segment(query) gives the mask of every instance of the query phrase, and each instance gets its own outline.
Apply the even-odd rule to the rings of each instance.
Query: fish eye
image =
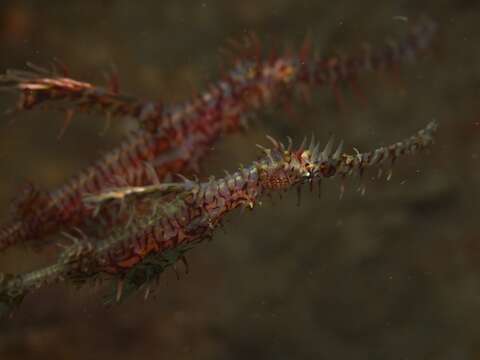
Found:
[[[311,179],[313,174],[309,171],[307,170],[302,174],[302,178],[305,180],[309,180]]]

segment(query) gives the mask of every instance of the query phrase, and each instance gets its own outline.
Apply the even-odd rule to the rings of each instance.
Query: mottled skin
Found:
[[[388,162],[392,163],[401,156],[413,154],[430,146],[437,128],[436,122],[432,122],[411,137],[386,147],[380,147],[373,151],[351,155],[342,153],[342,142],[333,152],[333,144],[330,140],[322,151],[313,141],[308,148],[303,145],[294,152],[272,139],[274,145],[273,149],[264,149],[265,156],[251,165],[223,178],[203,183],[189,181],[167,186],[163,184],[155,185],[146,193],[141,189],[119,189],[116,196],[112,190],[105,196],[99,195],[99,206],[114,199],[122,201],[151,201],[150,212],[141,216],[136,216],[130,225],[117,226],[106,239],[79,239],[61,253],[56,263],[48,267],[22,275],[0,275],[0,300],[10,302],[17,301],[34,289],[51,283],[80,277],[88,278],[100,273],[109,274],[121,278],[150,254],[161,254],[167,251],[190,243],[195,244],[211,236],[226,214],[239,207],[252,209],[265,193],[288,190],[294,187],[328,178],[361,175],[365,170]]]
[[[92,220],[93,211],[81,199],[87,193],[98,193],[112,187],[125,186],[141,186],[152,182],[152,176],[162,182],[170,174],[197,171],[200,162],[223,133],[238,130],[250,112],[279,100],[278,94],[289,87],[315,84],[331,86],[338,95],[338,85],[342,83],[354,83],[361,72],[390,69],[404,62],[409,62],[428,47],[435,32],[435,25],[427,21],[412,28],[408,36],[398,43],[391,43],[381,49],[365,51],[358,56],[332,57],[323,59],[309,56],[307,51],[299,54],[273,58],[267,61],[242,60],[224,79],[210,86],[209,90],[180,105],[167,106],[119,94],[116,81],[107,89],[60,76],[50,77],[45,73],[9,72],[0,79],[0,85],[9,89],[18,89],[22,96],[18,105],[18,109],[31,109],[43,104],[65,110],[70,117],[74,111],[102,112],[110,116],[130,116],[139,120],[144,126],[134,133],[118,148],[112,151],[56,191],[42,193],[41,201],[33,195],[37,190],[27,195],[22,211],[17,211],[13,221],[0,229],[0,251],[18,242],[30,240],[41,240],[51,234],[74,227],[81,227]],[[110,218],[107,210],[103,217]]]

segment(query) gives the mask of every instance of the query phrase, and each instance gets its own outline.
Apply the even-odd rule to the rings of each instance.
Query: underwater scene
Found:
[[[476,359],[480,357],[480,169],[480,3],[471,0],[381,1],[244,0],[238,1],[2,0],[0,12],[0,359],[436,359]]]

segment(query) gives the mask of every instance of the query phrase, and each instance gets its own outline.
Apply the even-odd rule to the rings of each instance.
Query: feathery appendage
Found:
[[[21,92],[18,109],[29,109],[45,104],[67,111],[68,122],[74,111],[99,111],[111,116],[128,115],[138,119],[145,126],[136,132],[118,148],[112,151],[60,188],[47,194],[49,201],[40,208],[32,204],[31,212],[3,226],[0,231],[0,251],[17,243],[32,240],[39,242],[49,235],[74,226],[82,227],[92,219],[92,211],[82,203],[82,196],[87,193],[96,194],[109,187],[140,186],[151,183],[153,177],[163,182],[169,174],[196,172],[200,162],[223,132],[238,130],[250,113],[268,104],[278,102],[282,91],[308,85],[330,86],[337,93],[340,84],[355,84],[357,78],[362,72],[383,70],[414,60],[417,55],[429,48],[437,26],[428,19],[412,27],[404,40],[387,44],[384,48],[364,50],[360,55],[320,58],[303,51],[295,55],[275,56],[266,61],[259,57],[240,60],[232,71],[222,80],[210,86],[210,90],[180,105],[166,106],[119,94],[116,82],[108,89],[60,76],[51,77],[41,69],[37,69],[37,73],[19,72],[10,72],[0,78],[4,88]]]
[[[156,103],[139,99],[132,96],[119,93],[119,86],[117,74],[112,74],[107,88],[70,78],[64,70],[62,75],[55,67],[50,71],[30,63],[26,63],[30,71],[18,70],[7,70],[5,74],[0,77],[0,90],[16,92],[20,94],[16,107],[12,112],[40,108],[62,111],[66,113],[65,123],[59,135],[63,135],[75,112],[83,112],[105,114],[108,120],[113,117],[121,117],[130,116],[142,120],[153,112],[158,111]]]
[[[88,203],[103,206],[109,202],[133,200],[134,204],[143,201],[150,201],[147,213],[140,214],[135,206],[129,206],[128,211],[135,213],[131,223],[117,226],[106,239],[81,239],[61,252],[56,263],[46,268],[22,275],[3,275],[0,279],[0,299],[5,307],[15,305],[28,293],[47,284],[68,280],[78,282],[84,282],[96,276],[105,276],[119,281],[115,298],[119,300],[124,289],[131,293],[141,288],[149,289],[148,282],[155,278],[167,268],[183,258],[185,252],[204,239],[212,236],[213,231],[218,228],[225,215],[237,208],[253,208],[266,193],[284,191],[328,178],[361,175],[364,171],[387,162],[393,163],[399,157],[412,154],[431,146],[438,124],[434,121],[414,135],[402,141],[365,153],[347,154],[342,152],[343,141],[334,151],[333,141],[329,141],[323,150],[313,140],[308,147],[303,143],[296,151],[272,139],[273,149],[263,148],[265,156],[251,165],[223,178],[202,183],[186,180],[180,183],[152,185],[147,187],[112,189],[102,194],[84,198]]]
[[[52,71],[27,63],[31,71],[9,70],[0,77],[0,90],[12,91],[20,94],[17,104],[16,110],[29,110],[44,107],[67,112],[67,124],[75,111],[105,114],[108,118],[130,116],[154,131],[163,123],[173,121],[177,118],[183,119],[187,112],[200,112],[208,109],[212,103],[218,103],[219,99],[238,97],[237,102],[244,96],[252,96],[257,104],[267,101],[281,85],[292,86],[306,84],[326,85],[334,89],[342,83],[352,84],[362,72],[388,70],[407,62],[413,62],[419,55],[430,47],[436,31],[436,25],[431,19],[423,18],[417,23],[411,26],[407,36],[399,41],[389,41],[384,47],[376,48],[365,46],[359,54],[326,57],[312,56],[311,44],[307,44],[296,54],[291,54],[262,56],[259,40],[253,50],[240,54],[233,69],[220,81],[209,86],[211,91],[205,91],[183,105],[164,106],[159,102],[140,99],[119,92],[119,84],[117,75],[113,74],[106,88],[68,77],[66,70],[62,69],[62,75],[55,67]]]

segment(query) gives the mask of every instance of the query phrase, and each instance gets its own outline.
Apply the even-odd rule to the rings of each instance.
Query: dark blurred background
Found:
[[[259,113],[246,134],[229,136],[218,144],[203,169],[203,174],[222,174],[223,169],[234,170],[239,162],[247,163],[256,157],[255,143],[265,143],[264,134],[298,139],[313,132],[324,141],[333,133],[361,150],[405,138],[435,117],[441,125],[436,144],[429,153],[398,161],[391,181],[369,182],[365,197],[355,191],[358,183],[348,182],[346,195],[340,202],[338,180],[325,185],[322,199],[305,196],[299,208],[293,193],[265,204],[254,211],[229,217],[225,233],[218,232],[213,241],[200,245],[189,256],[191,272],[179,281],[170,273],[162,278],[153,298],[145,302],[140,296],[122,305],[107,309],[101,305],[101,293],[92,289],[77,290],[67,286],[55,286],[29,296],[12,319],[0,323],[0,359],[130,359],[135,358],[194,359],[476,359],[480,357],[480,241],[478,220],[480,135],[480,3],[476,1],[346,1],[266,0],[206,1],[96,1],[74,0],[24,1],[4,0],[0,2],[0,70],[24,67],[27,61],[42,65],[56,58],[67,64],[75,78],[104,84],[104,73],[116,65],[124,92],[174,102],[189,98],[193,89],[203,89],[208,82],[218,79],[222,50],[230,39],[239,39],[252,30],[266,43],[297,49],[308,32],[320,53],[353,52],[364,40],[376,45],[404,33],[409,25],[398,16],[414,19],[425,13],[439,23],[440,32],[434,52],[413,66],[402,67],[400,83],[387,76],[368,74],[360,79],[368,101],[364,107],[346,90],[346,106],[339,110],[329,89],[314,90],[311,105],[295,102],[293,118],[280,109]],[[45,112],[20,113],[12,125],[4,115],[0,125],[0,212],[6,217],[11,199],[27,179],[47,189],[56,187],[119,142],[130,124],[120,120],[102,137],[103,118],[79,115],[60,142],[56,138],[63,120],[60,114]],[[49,262],[57,249],[39,253],[21,247],[0,255],[0,271],[23,272]],[[13,104],[13,97],[1,94],[0,107],[5,109]]]

